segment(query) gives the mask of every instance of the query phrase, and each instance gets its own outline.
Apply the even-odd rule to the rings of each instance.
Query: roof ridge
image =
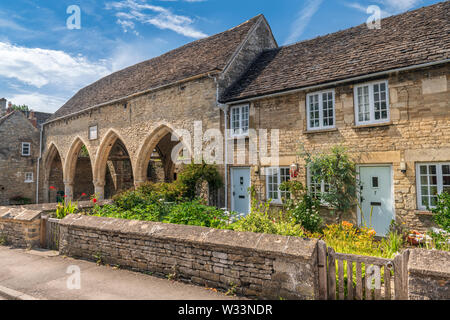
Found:
[[[325,34],[316,36],[312,38],[300,40],[291,44],[285,45],[279,47],[280,49],[292,47],[297,45],[311,41],[315,41],[321,38],[325,38],[330,36],[337,35],[344,32],[347,32],[353,29],[358,29],[362,27],[366,28],[367,24],[363,23],[358,25],[352,26],[348,28]],[[409,15],[419,11],[423,11],[424,8],[429,9],[443,5],[450,2],[446,1],[442,1],[432,5],[427,6],[423,6],[419,8],[411,10],[406,11],[401,13],[389,16],[381,19],[381,22],[388,20],[394,20],[401,16]]]

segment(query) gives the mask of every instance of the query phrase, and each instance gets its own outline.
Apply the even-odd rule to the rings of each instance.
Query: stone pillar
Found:
[[[105,181],[94,181],[93,183],[94,185],[95,195],[97,198],[97,200],[104,200],[105,196],[104,189],[105,185]]]
[[[43,193],[43,202],[45,203],[49,203],[50,201],[50,187],[49,180],[44,180],[43,187],[44,188],[40,191]]]
[[[73,200],[73,194],[74,196],[73,190],[74,192],[73,183],[74,185],[73,181],[64,181],[65,189],[65,196],[66,201],[69,201]]]

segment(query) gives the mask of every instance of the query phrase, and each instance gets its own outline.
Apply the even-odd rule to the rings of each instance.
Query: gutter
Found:
[[[170,87],[179,84],[211,76],[220,73],[220,70],[216,69],[213,71],[201,74],[188,78],[187,78],[167,84],[152,88],[132,94],[131,95],[119,98],[99,104],[67,115],[62,116],[58,118],[45,122],[42,126],[67,118],[80,114],[105,106],[125,101],[151,92],[156,91]]]
[[[288,90],[277,92],[276,93],[259,95],[243,99],[236,100],[224,101],[227,105],[239,104],[262,99],[267,98],[276,97],[308,90],[320,89],[326,87],[331,87],[350,82],[369,79],[374,77],[387,75],[393,73],[412,70],[449,63],[450,59],[445,59],[439,61],[416,65],[405,67],[398,68],[380,72],[349,78],[342,80],[304,87]]]

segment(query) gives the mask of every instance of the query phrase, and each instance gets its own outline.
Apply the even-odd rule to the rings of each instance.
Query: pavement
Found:
[[[107,266],[100,266],[92,262],[59,256],[56,251],[15,249],[0,246],[0,299],[15,300],[150,300],[233,300],[239,298],[227,296],[214,290],[155,277],[142,273],[138,273]],[[79,289],[69,289],[68,285],[77,287],[77,274],[67,273],[70,267],[74,270],[80,269],[80,284]]]

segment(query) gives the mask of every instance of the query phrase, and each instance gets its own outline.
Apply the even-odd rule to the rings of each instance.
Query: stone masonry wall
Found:
[[[11,199],[17,197],[27,198],[34,202],[36,197],[36,175],[37,159],[39,156],[39,132],[21,112],[15,112],[0,124],[0,205],[7,205],[11,204]],[[31,143],[31,156],[21,156],[22,141]],[[33,182],[29,183],[25,181],[25,173],[33,173]]]
[[[10,245],[10,246],[26,248],[39,247],[40,243],[40,223],[41,211],[21,208],[7,207],[0,207],[0,242],[5,245]]]
[[[116,265],[138,271],[142,271],[204,286],[226,289],[234,288],[237,294],[268,299],[313,299],[318,297],[317,240],[251,233],[245,233],[188,226],[71,215],[60,222],[60,254],[90,260],[101,258],[104,263]]]
[[[322,89],[288,94],[275,97],[261,98],[250,103],[250,129],[268,129],[268,151],[270,156],[270,134],[273,129],[280,129],[280,149],[279,166],[289,167],[293,163],[298,163],[301,170],[298,180],[305,184],[307,180],[304,159],[298,155],[301,148],[312,154],[330,150],[333,146],[340,145],[345,147],[357,164],[392,165],[393,174],[395,213],[397,222],[404,223],[407,227],[424,231],[433,225],[430,213],[419,211],[416,193],[416,164],[422,162],[450,162],[450,64],[414,71],[395,73],[378,80],[389,80],[390,122],[383,125],[355,127],[354,84],[340,85],[331,89],[335,90],[336,129],[308,132],[306,120],[306,95],[311,92],[326,90]],[[235,165],[252,167],[251,180],[261,199],[266,199],[266,178],[264,168],[271,166],[267,159],[261,158],[257,165],[252,166],[248,161]],[[400,162],[405,162],[407,166],[407,173],[401,173]],[[352,215],[344,218],[356,222],[356,210]]]
[[[409,280],[408,286],[409,294],[408,300],[450,300],[450,252],[435,251],[429,250],[412,250],[410,255],[408,268]]]

